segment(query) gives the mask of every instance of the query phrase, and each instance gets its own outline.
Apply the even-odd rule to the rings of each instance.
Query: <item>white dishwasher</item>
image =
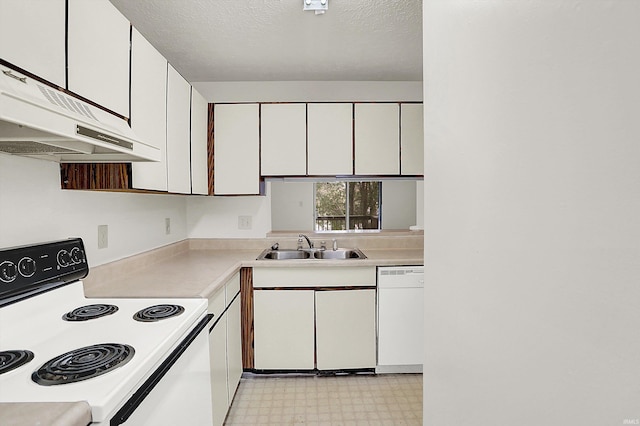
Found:
[[[393,267],[378,267],[377,277],[378,291],[378,357],[376,373],[421,373],[423,368],[424,348],[424,266],[395,266]]]

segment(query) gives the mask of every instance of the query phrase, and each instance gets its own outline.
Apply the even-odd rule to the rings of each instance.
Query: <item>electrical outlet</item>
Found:
[[[252,227],[252,216],[238,216],[238,229],[243,230],[250,230]]]
[[[168,235],[171,233],[171,223],[170,218],[165,218],[165,234]]]
[[[108,247],[108,225],[99,225],[98,228],[98,249],[103,249]]]

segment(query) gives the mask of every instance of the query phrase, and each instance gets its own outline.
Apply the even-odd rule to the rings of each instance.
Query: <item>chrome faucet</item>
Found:
[[[308,244],[310,249],[312,249],[314,248],[314,244],[313,243],[307,236],[303,234],[299,234],[299,238],[305,238]]]

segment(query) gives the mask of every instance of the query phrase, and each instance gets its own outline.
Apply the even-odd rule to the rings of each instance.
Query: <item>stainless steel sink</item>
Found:
[[[317,259],[363,259],[367,257],[359,250],[354,248],[350,249],[343,249],[341,248],[336,250],[323,250],[314,252],[314,257]]]
[[[307,259],[333,259],[331,260],[340,259],[346,260],[349,259],[366,259],[366,257],[358,248],[340,248],[335,250],[327,249],[328,250],[308,249],[299,250],[285,249],[265,249],[257,258],[257,260],[284,260]]]
[[[302,259],[308,259],[312,258],[312,254],[310,252],[301,250],[276,250],[268,249],[261,253],[257,260],[267,259],[274,260],[279,260]]]

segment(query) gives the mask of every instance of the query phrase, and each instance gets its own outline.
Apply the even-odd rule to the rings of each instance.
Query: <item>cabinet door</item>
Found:
[[[14,65],[32,73],[60,87],[66,87],[65,70],[65,25],[66,11],[65,0],[49,0],[45,1],[27,0],[2,0],[0,7],[0,58]]]
[[[243,372],[242,357],[241,317],[241,301],[239,295],[229,306],[225,315],[227,318],[227,351],[228,373],[228,398],[229,404],[231,404],[240,381]]]
[[[190,131],[191,119],[190,115],[191,101],[191,88],[188,82],[169,64],[168,69],[167,92],[167,154],[168,192],[190,194],[191,190],[190,147]]]
[[[355,104],[355,175],[398,175],[400,171],[399,162],[400,155],[399,138],[399,104]]]
[[[215,324],[209,335],[211,376],[211,388],[213,411],[213,425],[218,426],[222,426],[224,422],[229,404],[227,378],[227,366],[226,355],[227,351],[226,340],[226,315],[224,315]]]
[[[214,195],[259,195],[259,109],[258,104],[219,104],[214,106]]]
[[[308,175],[353,175],[353,106],[350,102],[341,104],[308,104]]]
[[[316,291],[315,296],[316,318],[316,334],[317,368],[323,370],[369,368],[376,368],[376,343],[375,290],[370,290],[352,290]]]
[[[168,191],[167,172],[167,139],[166,135],[167,105],[167,60],[134,28],[132,32],[131,73],[131,126],[136,135],[144,142],[159,149],[161,158],[160,162],[132,162],[132,186],[137,189],[144,189],[162,191]]]
[[[192,88],[191,107],[191,152],[190,156],[191,168],[191,193],[204,195],[208,195],[208,169],[207,146],[208,118],[208,103],[196,90]]]
[[[267,176],[302,176],[306,174],[306,104],[262,104],[261,109],[260,123],[261,133],[261,176]]]
[[[101,105],[125,117],[129,117],[130,23],[108,0],[68,0],[68,89]]]
[[[296,369],[314,369],[314,292],[310,290],[254,290],[254,364],[256,369],[273,369],[277,370]]]
[[[401,175],[424,175],[424,149],[423,104],[401,104],[401,125],[400,129],[401,141]]]

